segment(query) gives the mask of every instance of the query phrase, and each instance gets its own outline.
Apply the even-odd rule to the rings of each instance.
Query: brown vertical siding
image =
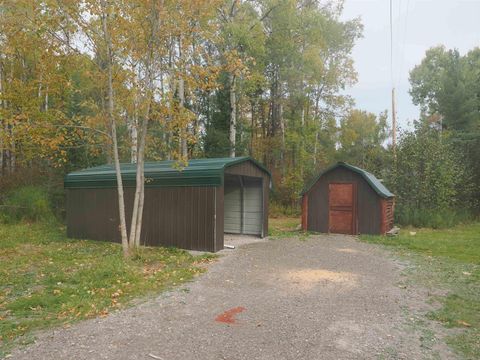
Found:
[[[164,188],[146,188],[144,214],[142,230],[141,243],[148,246],[173,246],[181,248],[209,251],[216,251],[219,241],[215,236],[215,194],[218,188],[212,187],[166,187]],[[117,193],[115,189],[67,189],[67,233],[69,237],[120,242]],[[134,192],[134,188],[125,188],[125,199],[127,222],[127,227],[129,230]]]
[[[224,248],[224,186],[211,187],[146,187],[145,192],[145,202],[141,241],[142,245],[153,246],[173,246],[181,248],[216,252]],[[116,189],[67,189],[67,233],[68,237],[120,242],[118,211],[118,199]],[[225,173],[242,176],[261,178],[263,186],[263,236],[268,235],[268,204],[270,185],[270,176],[252,162],[248,161],[225,169]],[[135,188],[125,188],[125,199],[127,231],[130,227],[134,193]]]
[[[226,174],[246,176],[253,177],[262,178],[263,194],[263,232],[262,236],[268,236],[268,223],[269,203],[270,181],[270,176],[264,171],[255,165],[253,162],[248,161],[226,168],[225,172]]]
[[[393,227],[394,223],[394,204],[395,198],[385,199],[386,203],[386,209],[385,224],[385,228],[386,232],[390,231]]]
[[[356,207],[358,228],[357,232],[361,234],[378,234],[381,230],[381,214],[378,195],[363,178],[362,176],[350,170],[340,167],[323,175],[311,189],[308,193],[309,202],[308,203],[308,213],[307,218],[308,230],[328,233],[329,228],[328,219],[328,192],[328,184],[332,182],[352,182],[357,184],[357,209]]]
[[[380,199],[381,209],[382,220],[381,227],[381,234],[385,235],[384,234],[392,229],[394,224],[394,198],[391,198],[387,199]]]
[[[308,194],[304,194],[302,198],[302,219],[301,217],[302,225],[302,230],[307,231],[308,229]]]
[[[221,251],[224,247],[224,186],[216,188],[215,210],[216,216],[215,237],[215,251]]]
[[[385,199],[380,199],[379,202],[380,206],[381,218],[380,230],[380,234],[385,235],[386,231],[387,231],[386,228],[387,221],[386,220],[387,214],[386,216],[387,210],[387,200]]]

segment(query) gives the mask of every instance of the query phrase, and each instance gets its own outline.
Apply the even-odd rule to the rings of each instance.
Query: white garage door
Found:
[[[244,177],[240,179],[239,177],[225,179],[224,196],[224,232],[238,234],[262,235],[263,225],[263,195],[261,179]]]
[[[243,234],[262,235],[263,211],[263,196],[262,191],[261,182],[255,181],[250,181],[246,180],[248,181],[244,181],[244,213]]]
[[[231,182],[226,182],[224,189],[224,232],[229,233],[234,233],[238,234],[241,233],[242,217],[242,207],[241,194],[242,196],[241,188],[239,183]]]

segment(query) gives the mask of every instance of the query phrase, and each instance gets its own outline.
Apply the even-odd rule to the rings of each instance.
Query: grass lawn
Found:
[[[301,233],[298,228],[301,223],[301,219],[292,217],[279,217],[277,218],[269,218],[269,236],[275,238],[293,236],[298,235]]]
[[[13,346],[32,341],[34,331],[56,325],[68,326],[77,320],[106,315],[110,312],[129,304],[135,298],[157,293],[162,290],[189,280],[205,270],[204,263],[212,259],[212,255],[194,256],[183,250],[160,248],[144,248],[129,260],[123,260],[120,244],[66,239],[64,227],[59,225],[33,224],[19,224],[17,225],[0,225],[0,358]]]
[[[449,345],[466,359],[480,359],[480,222],[444,230],[418,229],[403,229],[398,237],[393,238],[376,236],[361,236],[362,241],[384,245],[394,248],[401,256],[410,260],[413,266],[407,273],[410,281],[434,290],[443,290],[445,295],[433,295],[432,300],[440,304],[439,309],[428,314],[429,318],[442,322],[447,327],[464,331],[456,331],[448,340]],[[416,231],[416,235],[409,234]]]

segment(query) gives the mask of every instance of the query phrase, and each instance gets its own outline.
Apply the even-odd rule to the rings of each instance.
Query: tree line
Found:
[[[324,0],[135,0],[123,1],[101,0],[4,0],[0,5],[0,185],[34,181],[27,174],[35,170],[61,180],[61,175],[69,171],[105,163],[114,163],[118,172],[121,161],[137,163],[137,186],[130,235],[122,222],[122,237],[125,249],[138,244],[143,205],[143,162],[175,158],[182,167],[190,158],[250,155],[262,162],[272,171],[275,187],[273,199],[284,206],[295,206],[304,181],[333,161],[343,160],[365,168],[386,179],[394,190],[400,189],[399,181],[390,181],[389,174],[400,175],[386,141],[389,136],[386,113],[374,114],[355,109],[353,100],[342,91],[357,81],[351,51],[363,32],[359,19],[341,20],[343,2]],[[474,163],[478,140],[478,100],[478,50],[464,59],[454,52],[436,49],[439,59],[427,53],[426,61],[411,72],[412,97],[424,110],[420,122],[430,128],[436,127],[432,119],[442,119],[442,138],[450,134],[456,150],[471,161],[478,196],[479,165]],[[450,67],[442,79],[435,79],[437,66]],[[123,188],[118,176],[119,203],[122,208]],[[455,86],[452,97],[448,86]],[[397,167],[402,164],[400,152]]]

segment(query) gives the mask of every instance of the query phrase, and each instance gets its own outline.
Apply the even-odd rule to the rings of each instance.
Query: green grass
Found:
[[[19,224],[15,225],[0,225],[0,357],[14,346],[31,341],[34,331],[53,326],[65,326],[81,319],[105,316],[110,312],[128,305],[135,298],[147,296],[189,280],[206,269],[203,263],[212,260],[212,255],[194,256],[182,250],[168,248],[144,248],[126,261],[123,257],[120,245],[111,243],[69,239],[65,238],[65,229],[60,225],[34,224]]]
[[[309,237],[315,233],[303,230],[299,228],[302,220],[298,217],[276,217],[269,219],[269,236],[271,240],[289,238],[295,238],[301,241],[306,241]]]
[[[294,236],[299,235],[301,231],[297,229],[301,222],[300,218],[292,217],[280,217],[276,218],[269,218],[269,237],[280,238]]]
[[[466,359],[480,359],[480,222],[467,225],[462,225],[449,229],[442,230],[422,229],[403,229],[398,237],[361,236],[362,240],[367,242],[386,245],[395,248],[400,255],[410,259],[414,266],[413,271],[409,271],[409,280],[433,290],[432,299],[440,304],[438,309],[427,314],[428,318],[441,322],[447,328],[464,329],[447,338],[448,344]],[[416,231],[416,235],[409,234]],[[444,293],[439,295],[439,290]]]

